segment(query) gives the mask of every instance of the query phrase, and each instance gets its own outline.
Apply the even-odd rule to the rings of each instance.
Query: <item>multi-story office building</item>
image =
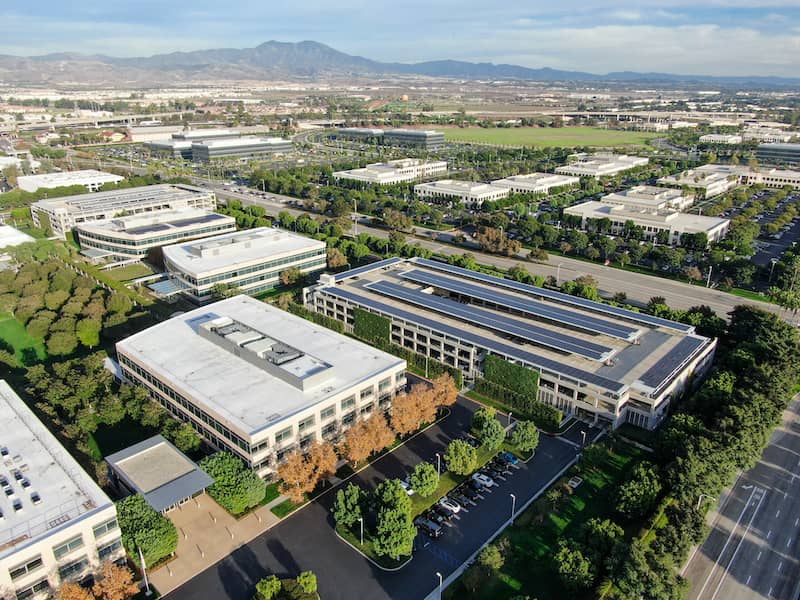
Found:
[[[287,139],[277,137],[263,138],[252,136],[243,136],[245,137],[205,140],[192,143],[191,149],[193,162],[207,162],[215,160],[232,158],[245,159],[266,155],[290,153],[293,148],[292,141]]]
[[[602,199],[602,203],[625,206],[628,210],[646,212],[670,210],[684,211],[694,203],[695,197],[692,193],[685,194],[680,189],[641,185],[623,191],[607,194]]]
[[[350,127],[346,128],[341,128],[336,131],[336,137],[342,139],[360,141],[382,141],[384,130],[377,128],[363,128]]]
[[[766,165],[779,165],[800,166],[800,143],[768,143],[759,145],[756,151],[756,156],[759,162]]]
[[[76,226],[74,231],[83,253],[95,259],[110,258],[117,260],[143,259],[151,249],[188,240],[235,232],[236,228],[235,218],[195,208],[185,208],[117,218],[105,221],[85,223]]]
[[[486,201],[496,200],[507,197],[510,192],[509,188],[478,182],[448,180],[441,180],[414,185],[414,192],[422,200],[435,203],[446,204],[460,202],[469,207],[479,207]]]
[[[50,189],[80,185],[85,187],[88,192],[95,192],[107,183],[115,183],[125,180],[120,176],[95,170],[82,170],[80,171],[72,171],[24,176],[18,177],[18,185],[20,189],[30,192],[34,192],[41,188]]]
[[[709,164],[674,175],[658,178],[658,185],[683,188],[684,187],[695,190],[702,190],[704,197],[709,198],[725,193],[741,184],[742,168],[734,165],[723,165]]]
[[[503,187],[508,189],[513,193],[523,193],[546,194],[551,192],[570,188],[579,185],[580,181],[578,177],[546,173],[530,173],[532,174],[516,175],[490,182],[494,187]]]
[[[124,378],[142,386],[175,417],[190,423],[212,446],[238,454],[262,477],[271,477],[279,463],[289,451],[308,448],[314,441],[335,440],[358,419],[389,408],[396,392],[405,388],[405,361],[255,299],[241,295],[176,316],[117,343],[117,354]]]
[[[571,162],[555,169],[555,173],[580,177],[591,177],[598,178],[606,176],[613,176],[635,168],[647,165],[650,160],[646,157],[623,155],[605,152],[591,154],[581,153],[570,156]]]
[[[233,139],[241,137],[241,132],[236,130],[224,129],[215,129],[209,128],[207,129],[196,129],[177,132],[172,134],[171,139],[179,141],[184,141],[195,142],[226,139]]]
[[[192,160],[192,141],[186,140],[168,139],[166,140],[153,140],[146,143],[145,144],[151,154],[168,158],[181,158],[187,160]]]
[[[719,144],[732,145],[741,144],[743,140],[741,135],[729,134],[707,134],[700,136],[699,143],[714,144]]]
[[[353,327],[355,307],[389,318],[392,343],[462,370],[467,380],[482,377],[486,356],[492,355],[539,372],[538,400],[561,409],[564,413],[615,427],[625,422],[649,429],[660,424],[671,401],[710,366],[716,341],[697,335],[691,326],[426,259],[394,259],[335,275],[322,274],[318,284],[303,290],[306,308],[344,323],[348,331]]]
[[[37,227],[50,227],[54,234],[62,238],[77,225],[108,220],[123,216],[137,215],[184,208],[195,208],[212,211],[216,209],[216,195],[211,191],[188,185],[161,185],[147,186],[42,200],[36,202],[31,205],[32,220]]]
[[[794,136],[794,134],[777,128],[765,127],[752,127],[744,129],[742,136],[744,141],[768,143],[788,143]]]
[[[749,185],[758,184],[772,188],[781,188],[786,186],[790,186],[796,188],[800,188],[800,171],[796,170],[776,169],[770,169],[762,167],[755,170],[747,170],[742,179]]]
[[[335,180],[344,179],[379,185],[388,185],[418,180],[446,173],[447,169],[447,161],[425,161],[420,159],[406,158],[380,163],[368,164],[365,168],[334,172],[333,176]]]
[[[0,452],[0,482],[5,500],[0,507],[0,587],[4,598],[29,599],[50,598],[54,590],[64,581],[80,581],[97,571],[102,561],[116,561],[124,558],[115,505],[40,421],[5,381],[0,380],[0,417],[4,430]]]
[[[369,128],[342,128],[336,131],[336,138],[349,139],[360,141],[372,141],[388,145],[412,147],[419,147],[429,150],[441,148],[445,142],[443,132],[430,130],[404,129],[392,129],[388,130]]]
[[[278,285],[280,273],[291,268],[296,268],[305,274],[318,272],[326,267],[326,243],[283,230],[264,227],[163,247],[164,264],[174,282],[187,298],[196,303],[206,303],[212,300],[214,287],[219,284],[235,287],[244,293],[253,294],[272,289]]]

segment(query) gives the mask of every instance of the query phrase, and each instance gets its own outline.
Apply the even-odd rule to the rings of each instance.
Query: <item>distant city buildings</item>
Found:
[[[447,161],[426,161],[419,159],[407,158],[380,163],[368,164],[365,168],[334,172],[333,177],[337,180],[343,179],[379,185],[388,185],[413,181],[447,173]]]
[[[647,165],[650,160],[646,157],[641,157],[601,152],[602,153],[588,154],[582,153],[571,156],[573,160],[566,165],[556,168],[554,173],[579,177],[592,177],[597,178],[616,175],[638,167]]]
[[[309,448],[315,441],[335,440],[358,420],[389,409],[396,392],[405,389],[405,361],[255,299],[241,295],[176,316],[118,342],[117,353],[124,378],[143,387],[176,418],[190,423],[211,446],[239,455],[260,477],[271,478],[288,453]]]
[[[448,180],[437,181],[418,184],[414,186],[414,192],[420,199],[430,202],[444,204],[460,202],[469,207],[479,207],[486,201],[496,200],[507,197],[511,191],[507,188],[479,182]]]
[[[215,285],[228,285],[250,295],[272,289],[278,285],[280,273],[291,268],[297,268],[304,274],[319,272],[326,267],[327,256],[326,243],[283,230],[263,227],[234,233],[216,236],[163,248],[164,264],[175,285],[173,290],[182,292],[189,300],[198,304],[208,303],[214,299],[213,293]]]
[[[506,188],[513,193],[525,193],[546,194],[556,190],[565,189],[579,185],[580,181],[579,177],[568,176],[564,175],[547,173],[532,173],[530,174],[510,176],[506,178],[492,181],[491,186]]]
[[[371,141],[388,145],[422,148],[428,150],[434,150],[442,147],[445,141],[443,132],[430,130],[400,129],[351,128],[341,128],[336,131],[337,138],[361,141]]]
[[[19,188],[25,191],[34,192],[42,188],[48,189],[80,185],[84,186],[88,192],[95,192],[108,183],[117,183],[123,181],[124,177],[95,170],[79,170],[35,175],[19,176],[17,180]]]

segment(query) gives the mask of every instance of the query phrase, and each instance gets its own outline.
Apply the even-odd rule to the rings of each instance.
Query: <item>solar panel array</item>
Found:
[[[653,366],[644,373],[639,379],[644,384],[657,390],[665,384],[669,382],[676,371],[696,354],[709,341],[705,338],[695,337],[685,337]]]
[[[337,274],[335,277],[335,281],[339,282],[368,272],[393,265],[404,261],[405,259],[398,257],[395,257],[383,260]]]
[[[416,290],[383,280],[366,284],[365,288],[378,293],[459,319],[472,323],[478,326],[512,336],[559,351],[580,356],[594,360],[605,360],[613,355],[613,349],[590,341],[556,332],[543,327],[519,321],[503,315]]]
[[[437,321],[360,295],[350,290],[333,287],[324,287],[324,293],[346,300],[360,306],[373,309],[385,315],[418,325],[427,329],[473,345],[478,348],[510,358],[520,360],[528,364],[572,379],[599,387],[618,394],[626,388],[625,384],[595,374],[533,353],[462,329],[458,329]]]
[[[693,331],[693,326],[617,307],[522,283],[466,269],[445,263],[422,258],[416,258],[412,260],[420,265],[490,284],[504,287],[543,298],[584,308],[592,311],[601,312],[653,326],[668,328],[687,333]]]
[[[476,285],[456,280],[418,269],[415,269],[401,274],[401,277],[415,282],[434,286],[438,288],[517,310],[532,316],[539,317],[593,333],[602,334],[632,342],[637,338],[639,333],[638,329],[601,319],[535,300],[524,299]]]
[[[167,224],[155,224],[151,225],[147,225],[128,229],[127,232],[134,235],[138,235],[148,233],[153,233],[167,230],[171,229],[171,226]]]

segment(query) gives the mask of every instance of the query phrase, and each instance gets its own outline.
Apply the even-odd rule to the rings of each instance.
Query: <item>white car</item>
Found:
[[[471,478],[486,488],[491,488],[497,485],[494,480],[487,476],[481,473],[474,473]]]
[[[400,483],[401,487],[405,490],[408,496],[411,496],[415,494],[415,490],[411,487],[409,483],[401,480]]]
[[[443,507],[448,509],[456,514],[460,512],[461,506],[456,502],[446,497],[444,497],[438,500],[438,504]]]

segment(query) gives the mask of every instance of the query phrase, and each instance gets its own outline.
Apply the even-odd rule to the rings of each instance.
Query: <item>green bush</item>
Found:
[[[344,324],[337,320],[311,311],[299,304],[295,303],[291,303],[288,307],[288,311],[296,315],[339,333],[344,333]]]
[[[360,308],[356,307],[353,310],[354,325],[353,333],[358,337],[370,342],[383,342],[388,343],[390,339],[391,329],[391,323],[388,318],[374,314]]]
[[[139,494],[125,498],[117,503],[117,513],[118,521],[122,534],[123,545],[130,556],[138,558],[138,550],[142,551],[146,564],[150,566],[165,558],[174,552],[177,546],[178,538],[177,530],[172,522],[154,509]]]
[[[483,379],[477,379],[473,389],[478,393],[498,401],[503,404],[512,408],[519,417],[525,417],[535,422],[537,426],[548,431],[557,431],[560,426],[564,414],[557,409],[532,398],[521,396],[502,386]]]
[[[219,452],[211,456],[205,458],[198,464],[206,473],[214,479],[214,483],[207,490],[210,496],[219,504],[235,516],[261,503],[266,493],[266,483],[249,469],[241,459],[228,452]]]

